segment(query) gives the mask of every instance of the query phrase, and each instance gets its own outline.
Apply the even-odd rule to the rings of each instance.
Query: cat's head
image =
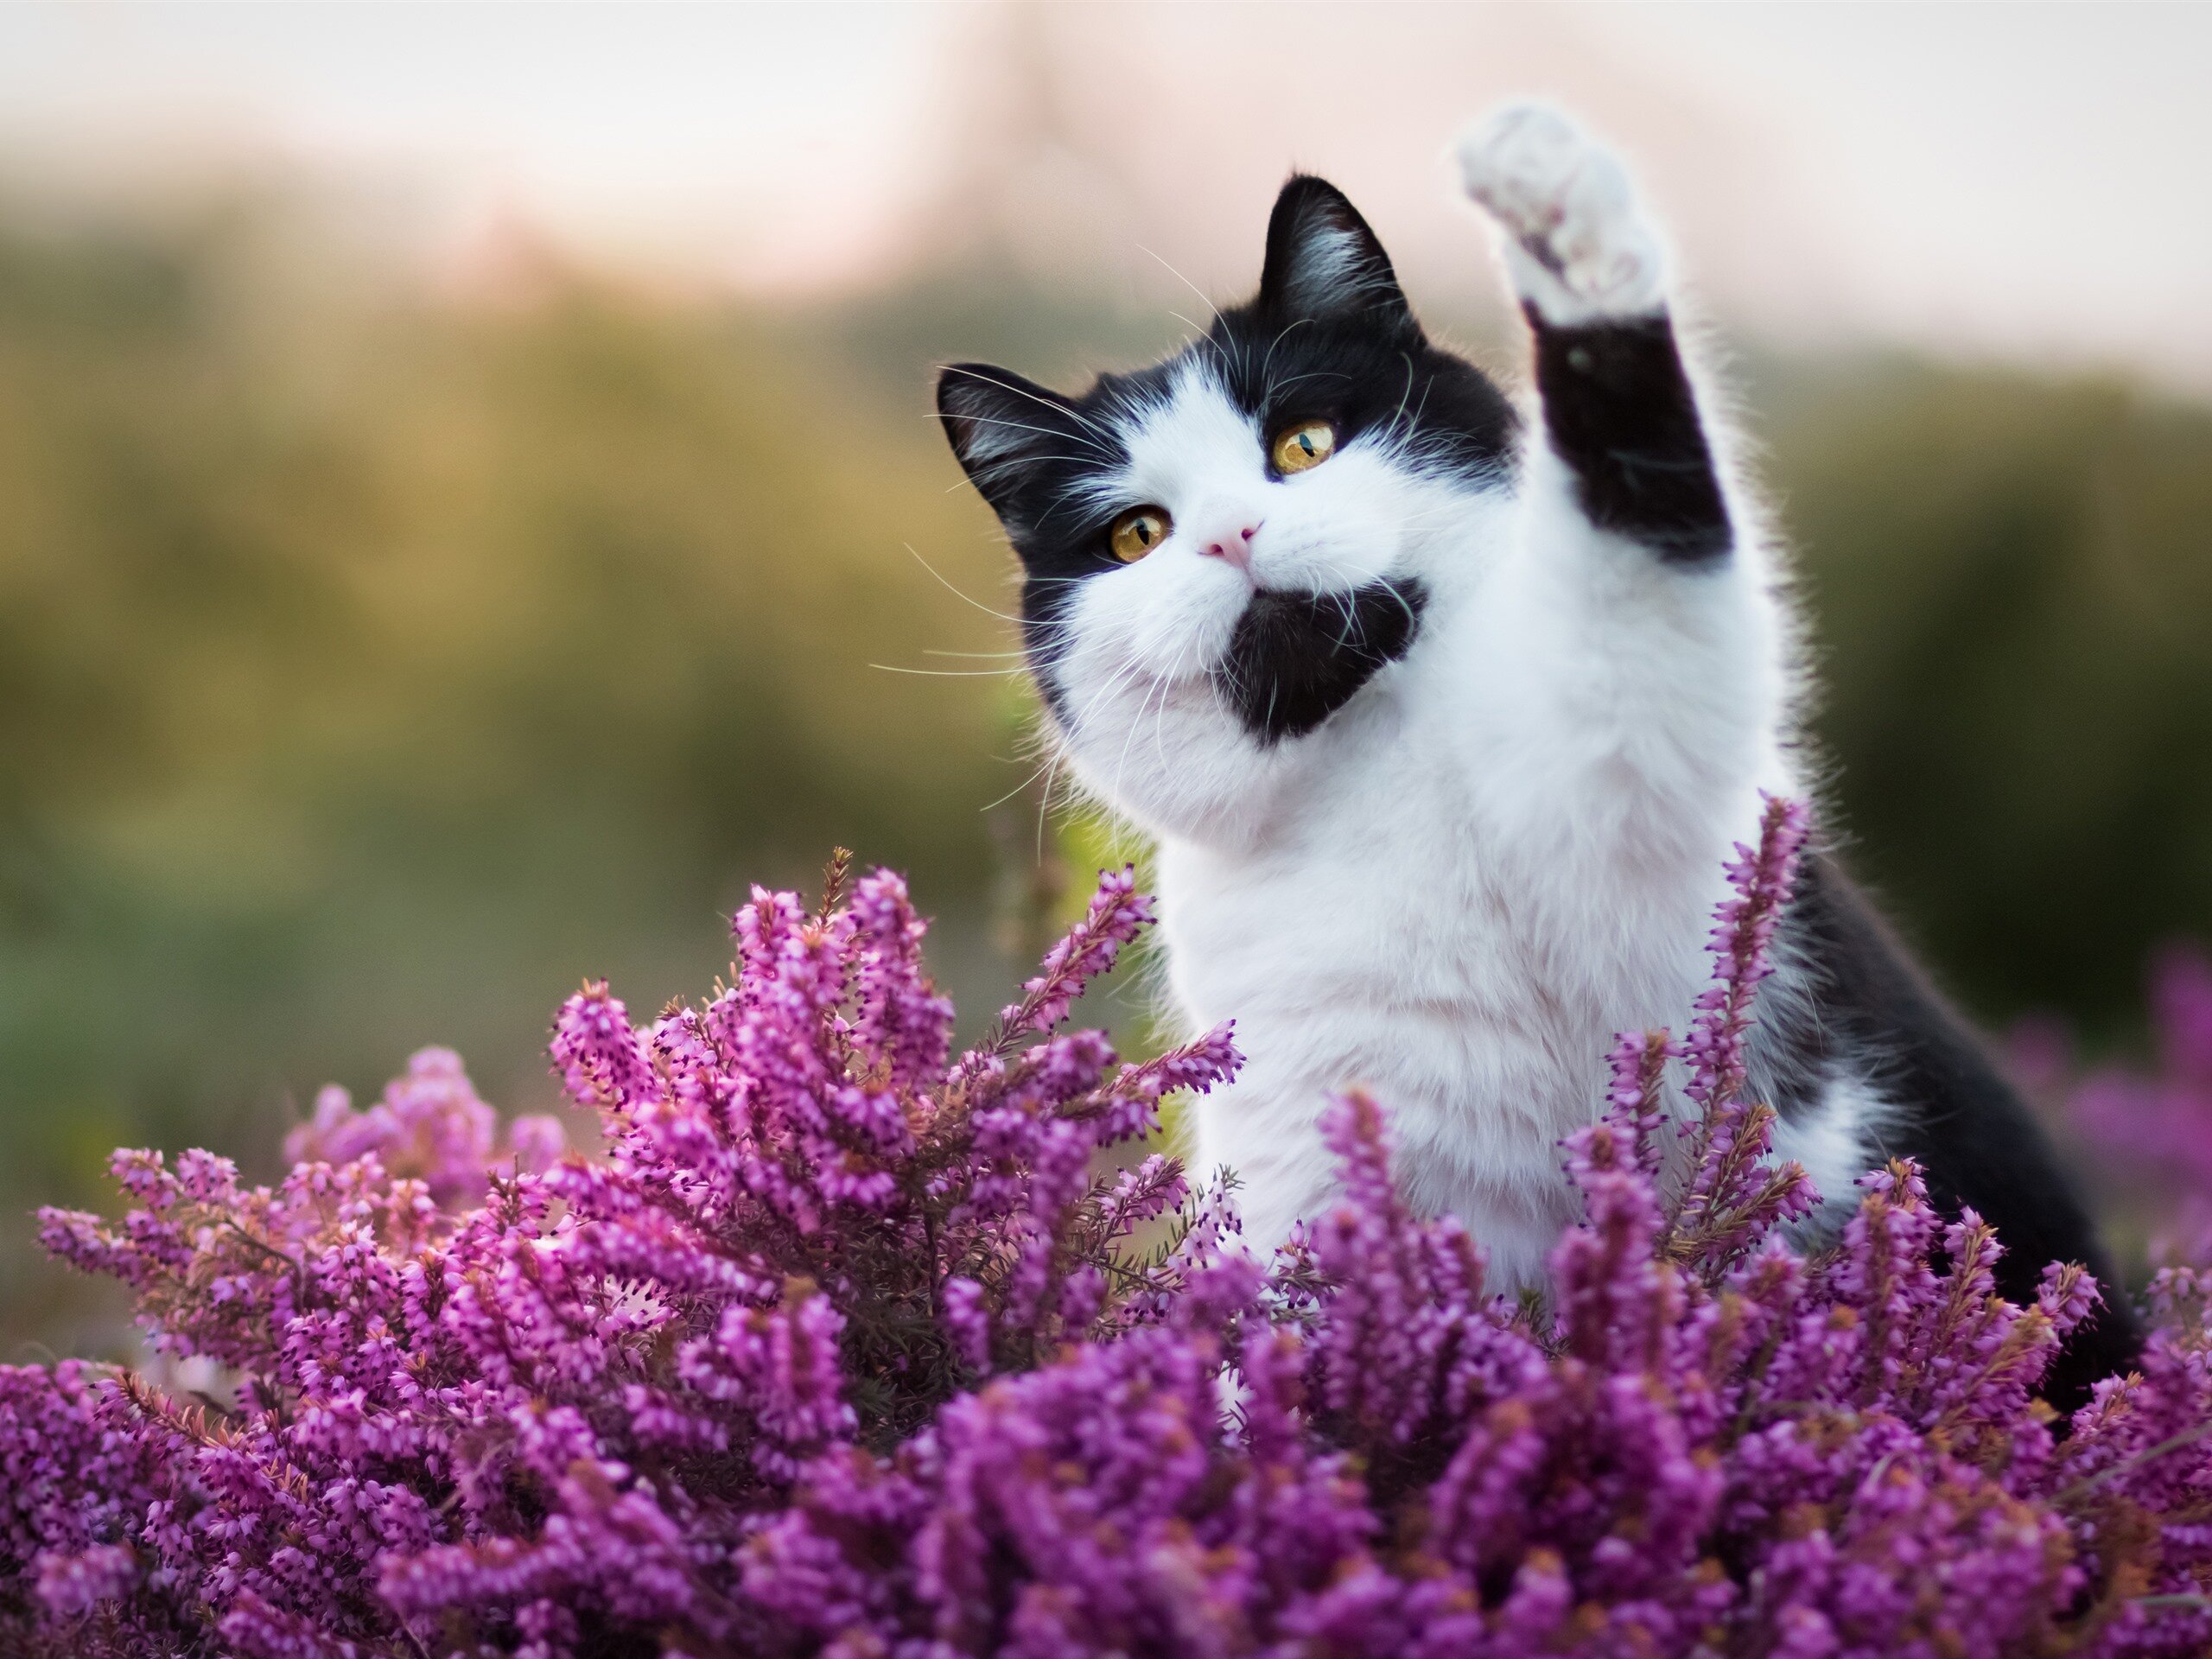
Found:
[[[1259,293],[1166,361],[1136,374],[1103,376],[1082,397],[1068,397],[995,366],[957,364],[939,376],[938,410],[961,465],[999,518],[1024,567],[1021,608],[1027,660],[1084,780],[1137,818],[1162,829],[1211,810],[1202,796],[1281,764],[1411,649],[1437,585],[1470,559],[1466,528],[1505,487],[1516,417],[1507,398],[1477,368],[1432,346],[1412,314],[1382,245],[1344,195],[1322,180],[1300,175],[1285,186],[1272,214]]]

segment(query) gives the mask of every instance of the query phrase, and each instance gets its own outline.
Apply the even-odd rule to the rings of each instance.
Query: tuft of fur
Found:
[[[1660,313],[1666,305],[1664,258],[1655,229],[1637,207],[1633,187],[1619,159],[1591,141],[1564,115],[1540,104],[1508,105],[1462,136],[1456,148],[1465,194],[1486,208],[1507,235],[1500,248],[1517,292],[1554,325],[1572,326]]]
[[[1574,1209],[1558,1144],[1599,1110],[1614,1034],[1663,1024],[1705,981],[1704,931],[1732,846],[1753,837],[1763,793],[1804,798],[1811,784],[1791,732],[1802,677],[1775,549],[1732,462],[1738,441],[1675,330],[1662,243],[1620,162],[1554,110],[1522,105],[1473,128],[1458,150],[1467,194],[1492,217],[1534,340],[1534,393],[1517,401],[1427,338],[1371,229],[1332,186],[1294,176],[1274,207],[1259,291],[1168,361],[1070,397],[984,365],[946,370],[938,409],[955,450],[1022,557],[1024,641],[1065,757],[1086,790],[1154,841],[1171,989],[1194,1025],[1236,1019],[1247,1069],[1196,1109],[1198,1160],[1239,1173],[1249,1230],[1265,1244],[1332,1203],[1333,1173],[1315,1121],[1329,1092],[1360,1084],[1391,1104],[1408,1199],[1465,1218],[1504,1283],[1534,1284]],[[2110,1282],[2091,1230],[2025,1110],[1825,855],[1815,855],[1785,924],[1751,1069],[1781,1113],[1776,1140],[1834,1205],[1891,1149],[1922,1157],[1933,1191],[1993,1220],[2012,1249],[2004,1287],[2031,1290],[2044,1261],[2084,1259]],[[1167,537],[1131,565],[1108,550],[1116,516],[1144,503],[1173,517]],[[1328,423],[1335,453],[1287,476],[1269,459],[1276,435],[1306,420]],[[2133,1327],[2119,1306],[2098,1327],[2123,1358]]]

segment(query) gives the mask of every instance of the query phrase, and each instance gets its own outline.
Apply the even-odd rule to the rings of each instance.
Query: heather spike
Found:
[[[1678,1052],[1666,1030],[1656,1030],[1639,1034],[1622,1033],[1607,1059],[1611,1080],[1607,1095],[1607,1119],[1633,1147],[1636,1164],[1648,1174],[1656,1175],[1664,1160],[1665,1150],[1659,1135],[1665,1116],[1666,1065]]]
[[[1767,1166],[1773,1116],[1770,1106],[1746,1098],[1746,1046],[1758,985],[1772,972],[1769,950],[1795,883],[1797,864],[1808,835],[1808,817],[1802,804],[1766,797],[1757,849],[1738,844],[1726,871],[1732,893],[1717,909],[1709,949],[1715,960],[1714,982],[1696,999],[1697,1014],[1681,1048],[1690,1071],[1684,1091],[1700,1114],[1685,1129],[1690,1139],[1689,1176],[1674,1207],[1675,1253],[1717,1268],[1751,1245],[1769,1225],[1803,1215],[1819,1200],[1803,1171],[1794,1165]]]
[[[1065,1019],[1073,1001],[1081,995],[1090,981],[1110,970],[1120,952],[1154,917],[1149,899],[1135,889],[1134,865],[1117,872],[1102,871],[1097,888],[1084,915],[1046,955],[1039,975],[1025,983],[1021,1000],[1001,1009],[997,1044],[1004,1045],[1029,1033],[1049,1030]]]
[[[1725,868],[1733,893],[1718,908],[1708,948],[1716,963],[1714,984],[1697,999],[1699,1013],[1683,1047],[1692,1071],[1687,1092],[1700,1106],[1726,1100],[1739,1091],[1745,1081],[1744,1037],[1751,1023],[1751,1008],[1758,984],[1772,971],[1768,952],[1792,888],[1808,827],[1808,814],[1802,803],[1765,796],[1757,848],[1738,843],[1735,858]]]
[[[878,871],[863,879],[852,898],[851,911],[859,958],[855,974],[859,1002],[849,1038],[872,1074],[880,1071],[889,1088],[911,1091],[923,1086],[942,1071],[950,1045],[953,1013],[951,1002],[938,993],[922,969],[921,946],[927,927],[913,910],[904,880],[892,872]],[[824,917],[832,913],[843,885],[842,868],[835,867],[825,886]]]

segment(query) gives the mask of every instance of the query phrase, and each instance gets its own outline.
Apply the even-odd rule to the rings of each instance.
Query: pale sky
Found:
[[[2212,7],[2195,5],[0,5],[0,173],[34,190],[170,192],[241,168],[283,171],[370,204],[429,261],[457,261],[518,226],[592,258],[715,283],[784,289],[863,284],[978,225],[1045,267],[1077,267],[1164,305],[1196,303],[1163,262],[1222,298],[1251,283],[1268,198],[1293,163],[1327,172],[1367,208],[1421,298],[1464,310],[1495,300],[1480,236],[1449,200],[1440,156],[1457,124],[1506,95],[1551,95],[1622,143],[1636,162],[1714,311],[1789,342],[1888,340],[1960,354],[2125,365],[2205,391],[2212,376]]]

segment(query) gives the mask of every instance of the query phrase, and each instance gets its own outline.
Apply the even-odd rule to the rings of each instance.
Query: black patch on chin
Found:
[[[1386,664],[1404,656],[1416,632],[1427,595],[1423,585],[1412,578],[1374,582],[1346,592],[1319,593],[1262,590],[1256,594],[1236,626],[1226,657],[1214,672],[1215,684],[1248,731],[1265,746],[1303,735],[1320,726]]]

